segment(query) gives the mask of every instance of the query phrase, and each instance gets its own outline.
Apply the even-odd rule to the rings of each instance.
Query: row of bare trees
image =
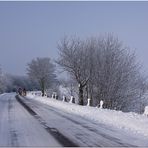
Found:
[[[127,111],[128,107],[136,103],[141,106],[143,102],[144,95],[147,90],[147,79],[141,75],[140,71],[140,67],[136,60],[135,54],[127,47],[124,47],[122,43],[117,38],[112,35],[108,35],[104,36],[96,37],[91,37],[84,40],[77,37],[64,37],[58,45],[59,53],[59,59],[55,62],[59,65],[68,73],[70,77],[74,82],[72,88],[77,83],[76,88],[78,91],[78,104],[84,105],[89,97],[91,100],[91,105],[96,106],[102,99],[104,102],[104,107],[106,108]],[[57,81],[55,73],[55,66],[52,62],[50,58],[36,58],[29,63],[27,67],[27,74],[34,84],[37,84],[37,87],[41,89],[43,97],[45,94],[45,90],[52,87]],[[13,77],[13,84],[18,85],[17,83],[22,84],[25,82],[22,78],[18,78]],[[0,87],[2,86],[1,75],[2,75],[0,70]]]
[[[136,60],[135,54],[131,52],[129,48],[123,46],[121,42],[116,38],[112,35],[105,35],[107,36],[93,37],[89,38],[85,40],[75,37],[69,38],[65,37],[58,45],[59,53],[59,58],[56,62],[66,71],[67,71],[72,79],[77,82],[79,95],[78,99],[78,103],[83,106],[85,99],[90,98],[92,105],[97,105],[101,99],[105,102],[104,107],[111,109],[126,110],[127,106],[131,103],[136,100],[140,100],[143,96],[147,88],[147,84],[146,79],[140,73],[140,67]]]
[[[2,70],[0,68],[0,93],[7,92],[15,92],[17,91],[19,87],[24,88],[27,90],[41,90],[42,92],[42,96],[44,96],[47,89],[52,87],[56,88],[55,83],[57,86],[57,81],[55,73],[55,66],[52,62],[50,58],[46,57],[42,57],[44,58],[37,58],[32,60],[32,61],[28,63],[27,68],[27,73],[29,77],[25,76],[19,76],[8,74],[2,74]]]
[[[27,90],[37,90],[41,88],[39,86],[38,83],[35,82],[30,80],[27,76],[22,76],[7,74],[2,74],[4,75],[0,75],[0,93],[9,92],[15,92],[17,91],[19,87],[25,88]]]

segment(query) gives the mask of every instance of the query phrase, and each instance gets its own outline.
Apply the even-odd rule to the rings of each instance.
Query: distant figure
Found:
[[[22,88],[20,86],[18,89],[18,94],[21,95],[22,95]]]
[[[24,87],[23,92],[23,96],[26,96],[26,89]]]

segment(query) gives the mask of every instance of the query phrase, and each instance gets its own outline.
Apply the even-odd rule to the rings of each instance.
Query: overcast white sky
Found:
[[[132,49],[136,49],[137,53],[138,60],[143,64],[144,70],[148,73],[148,57],[147,59],[148,51],[148,2],[127,2],[129,1],[121,2],[75,2],[50,2],[4,2],[0,1],[0,64],[4,72],[21,75],[24,75],[26,72],[26,64],[34,58],[39,57],[46,57],[57,58],[58,54],[57,47],[57,42],[65,35],[76,35],[82,37],[96,36],[100,34],[109,33],[113,33],[118,36],[121,41],[126,45],[131,47]]]

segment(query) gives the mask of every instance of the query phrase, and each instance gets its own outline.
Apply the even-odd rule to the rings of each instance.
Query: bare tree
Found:
[[[42,96],[46,95],[45,94],[45,91],[48,87],[52,85],[55,80],[56,77],[55,72],[55,65],[51,62],[50,58],[35,58],[37,59],[34,59],[28,64],[28,68],[27,69],[28,73],[27,73],[31,79],[36,80],[39,84],[42,92]]]
[[[88,81],[90,77],[90,72],[88,68],[85,67],[90,67],[89,56],[90,52],[89,52],[88,48],[86,48],[86,43],[78,38],[74,38],[68,39],[69,38],[65,38],[58,44],[58,48],[60,53],[60,57],[57,61],[58,64],[63,67],[64,70],[68,72],[71,76],[72,77],[76,80],[78,84],[79,94],[79,99],[78,101],[79,105],[83,105],[83,96],[84,88],[87,84]]]
[[[121,42],[118,39],[111,35],[99,38],[93,43],[96,44],[95,49],[95,62],[96,64],[93,70],[93,76],[88,83],[89,85],[89,83],[93,84],[92,91],[93,89],[93,97],[96,98],[97,102],[100,102],[100,100],[104,100],[105,104],[105,107],[112,109],[124,110],[125,111],[129,105],[129,103],[136,99],[137,98],[140,100],[146,89],[145,88],[146,86],[144,82],[147,80],[140,74],[140,67],[136,60],[135,53],[131,52],[129,48],[123,46]]]
[[[97,38],[92,37],[85,40],[81,40],[78,38],[64,38],[58,46],[59,52],[59,58],[57,62],[66,71],[76,80],[79,85],[79,104],[83,105],[84,100],[85,96],[87,99],[88,97],[92,99],[93,105],[97,105],[100,101],[100,100],[104,100],[104,106],[107,108],[121,110],[126,111],[130,103],[131,105],[134,101],[137,102],[142,98],[146,90],[146,79],[141,75],[140,71],[140,67],[136,60],[135,54],[127,47],[124,47],[122,43],[116,38],[112,35],[108,34],[110,35],[105,36],[101,36]]]

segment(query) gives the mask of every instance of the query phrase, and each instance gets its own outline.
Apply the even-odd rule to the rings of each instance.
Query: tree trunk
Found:
[[[44,80],[41,80],[41,87],[42,97],[45,96],[45,85]]]
[[[42,91],[42,97],[46,95],[45,94],[44,89],[40,90]]]
[[[78,103],[79,105],[83,105],[83,87],[80,83],[79,86],[79,98]]]

